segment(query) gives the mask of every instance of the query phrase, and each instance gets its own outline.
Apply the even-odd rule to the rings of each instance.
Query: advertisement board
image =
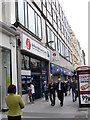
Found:
[[[90,66],[81,66],[77,68],[76,67],[78,81],[78,85],[79,97],[79,106],[82,107],[89,107],[90,105]]]
[[[22,45],[21,49],[33,54],[43,58],[47,60],[50,60],[50,51],[46,48],[31,38],[24,34],[22,36],[22,43],[21,47]]]

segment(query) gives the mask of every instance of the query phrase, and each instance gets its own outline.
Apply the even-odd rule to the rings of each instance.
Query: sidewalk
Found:
[[[36,100],[34,104],[30,104],[26,105],[24,109],[23,110],[23,116],[24,116],[32,118],[30,117],[34,118],[33,117],[35,118],[36,117],[40,118],[38,117],[43,118],[88,118],[88,108],[79,108],[79,104],[78,101],[74,102],[72,102],[72,99],[70,94],[68,97],[67,95],[64,99],[64,105],[65,106],[61,107],[58,99],[57,98],[56,96],[56,104],[55,106],[51,106],[50,103],[50,101],[48,102],[44,100],[44,98],[37,100]]]
[[[79,118],[84,119],[86,120],[88,117],[88,108],[79,108],[79,106],[78,101],[74,102],[72,102],[72,100],[71,95],[67,95],[69,96],[64,97],[64,103],[63,107],[61,107],[58,99],[57,98],[56,96],[56,102],[55,106],[51,106],[50,103],[50,101],[48,101],[48,102],[44,100],[44,98],[36,100],[34,103],[35,104],[29,104],[24,106],[26,107],[22,110],[23,114],[22,118],[77,118],[77,119]],[[6,117],[7,113],[1,113],[0,115],[1,115],[0,117],[4,118],[8,117],[7,116]]]

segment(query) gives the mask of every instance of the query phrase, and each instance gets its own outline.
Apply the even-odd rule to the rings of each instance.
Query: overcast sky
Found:
[[[85,52],[86,56],[86,63],[88,66],[88,1],[90,0],[59,0],[61,4],[62,8],[69,23],[76,37],[80,43],[81,47]]]

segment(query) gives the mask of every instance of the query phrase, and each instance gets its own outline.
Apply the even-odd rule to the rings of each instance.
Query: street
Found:
[[[29,104],[24,106],[26,107],[22,110],[23,114],[22,118],[24,119],[28,118],[27,119],[33,118],[31,119],[37,119],[37,118],[41,119],[40,118],[44,120],[45,119],[49,119],[51,118],[56,119],[58,120],[59,117],[59,120],[62,119],[65,120],[63,119],[71,120],[73,119],[78,120],[82,119],[83,120],[88,120],[89,114],[88,115],[89,108],[79,108],[79,106],[78,99],[76,102],[72,102],[72,98],[71,95],[67,95],[69,96],[65,96],[64,99],[64,105],[65,106],[61,107],[58,99],[57,98],[56,96],[56,102],[55,106],[51,106],[50,103],[50,101],[48,101],[48,102],[44,100],[44,98],[36,100],[35,100],[34,104]],[[7,116],[7,113],[1,113],[1,117],[4,118],[8,117]],[[2,120],[4,120],[3,118]]]

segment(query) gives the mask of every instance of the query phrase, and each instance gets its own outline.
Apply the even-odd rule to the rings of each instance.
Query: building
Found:
[[[82,52],[82,61],[83,65],[86,65],[85,57],[85,53],[83,49]]]
[[[77,49],[78,55],[79,65],[82,65],[82,54],[81,51],[82,53],[81,48],[79,41],[77,39]]]
[[[80,64],[79,63],[79,61],[78,51],[77,44],[77,40],[73,31],[72,30],[71,28],[71,33],[72,45],[72,53],[73,65],[75,71],[76,69]]]
[[[67,78],[72,76],[73,69],[72,58],[72,44],[71,40],[70,27],[68,22],[65,16],[61,6],[58,0],[55,1],[47,0],[47,2],[41,0],[37,1],[22,0],[18,0],[18,2],[13,1],[9,2],[4,2],[0,3],[0,5],[2,8],[2,22],[10,24],[14,26],[16,31],[20,34],[16,43],[15,46],[17,45],[17,54],[14,54],[17,60],[17,69],[15,68],[14,74],[17,79],[15,79],[16,83],[15,83],[18,87],[18,92],[23,95],[22,96],[23,100],[27,103],[28,103],[28,94],[27,96],[28,91],[28,87],[30,82],[34,82],[33,83],[35,87],[35,98],[37,99],[42,97],[42,92],[43,78],[43,76],[48,83],[52,74],[54,80],[56,81],[59,75],[60,76],[62,77],[62,80],[66,80]],[[14,65],[16,66],[12,61],[12,68]]]
[[[7,94],[7,89],[8,87],[11,83],[16,85],[17,89],[17,93],[18,92],[17,79],[17,71],[16,56],[16,44],[17,38],[19,35],[19,33],[15,31],[15,30],[11,28],[13,26],[10,26],[0,21],[0,111],[1,109],[3,110],[7,109],[7,107],[5,103],[5,97]]]

